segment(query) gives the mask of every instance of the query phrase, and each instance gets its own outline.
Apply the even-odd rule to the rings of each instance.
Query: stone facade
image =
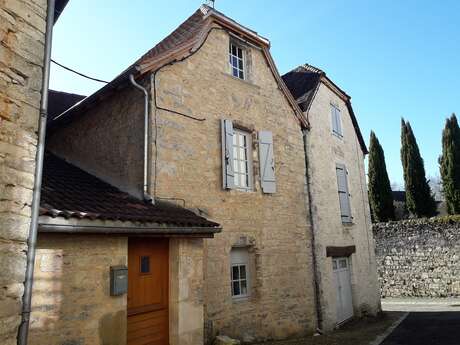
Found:
[[[127,236],[50,234],[40,233],[38,241],[33,292],[33,305],[30,329],[30,345],[59,345],[63,344],[94,345],[126,345],[127,309],[127,295],[110,296],[110,266],[127,265],[129,240]],[[203,239],[170,238],[169,283],[170,320],[170,345],[203,344],[204,307],[203,286]],[[69,225],[78,226],[79,222],[75,220],[63,222]],[[52,219],[51,223],[58,224]]]
[[[59,156],[68,160],[73,164],[113,185],[122,190],[136,196],[141,196],[143,177],[143,94],[129,84],[117,93],[100,101],[96,105],[85,112],[78,114],[78,121],[74,121],[68,126],[60,127],[58,131],[51,133],[47,139],[47,149]]]
[[[109,282],[110,266],[127,265],[127,238],[93,235],[47,234],[39,234],[35,266],[30,333],[30,343],[34,345],[89,344],[103,344],[120,345],[126,343],[126,295],[118,296],[110,296],[110,287]]]
[[[380,302],[379,298],[374,249],[374,242],[371,230],[371,223],[364,167],[364,155],[361,148],[346,105],[346,101],[322,81],[311,104],[308,116],[311,127],[307,140],[307,154],[309,165],[312,211],[315,235],[315,246],[319,278],[319,286],[322,310],[323,328],[330,331],[336,324],[336,289],[333,279],[332,257],[326,257],[326,246],[356,246],[356,252],[351,257],[351,264],[352,296],[355,315],[374,314],[380,310]],[[348,183],[352,220],[352,224],[342,224],[337,185],[336,164],[344,164],[348,171]],[[332,133],[331,104],[340,108],[343,132],[343,138]]]
[[[0,343],[5,345],[16,344],[16,337],[20,319],[26,261],[27,242],[30,220],[30,209],[34,179],[36,145],[37,139],[36,133],[38,124],[45,36],[46,0],[35,0],[27,1],[19,0],[17,1],[2,1],[0,11],[0,179],[0,268],[0,339]]]
[[[458,220],[438,218],[428,220],[424,219],[404,220],[406,221],[373,224],[373,228],[376,244],[377,265],[382,297],[460,297],[460,224]]]
[[[305,189],[305,162],[301,129],[292,109],[277,84],[261,51],[250,46],[246,47],[246,60],[250,64],[247,81],[232,77],[229,72],[228,53],[230,36],[225,31],[213,30],[199,51],[184,61],[163,68],[156,74],[155,81],[158,106],[175,110],[206,121],[196,121],[164,110],[154,109],[153,129],[156,133],[157,145],[152,147],[154,157],[152,170],[156,196],[160,198],[177,198],[185,200],[186,207],[199,209],[202,213],[222,225],[224,231],[211,240],[206,240],[205,251],[206,326],[210,335],[223,334],[246,340],[300,336],[313,331],[315,326],[314,301],[311,258],[311,241]],[[235,127],[243,128],[252,133],[253,190],[246,192],[235,190],[224,190],[222,185],[221,136],[221,119],[231,119]],[[250,297],[242,300],[232,300],[230,276],[230,252],[232,247],[242,242],[248,246],[253,267]],[[268,130],[273,132],[277,193],[265,194],[261,192],[257,131]]]

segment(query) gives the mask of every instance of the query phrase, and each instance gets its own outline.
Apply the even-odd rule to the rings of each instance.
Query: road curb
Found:
[[[404,321],[409,314],[409,312],[406,312],[387,329],[384,333],[380,335],[375,339],[371,342],[370,341],[369,345],[378,345],[382,344],[387,337]]]

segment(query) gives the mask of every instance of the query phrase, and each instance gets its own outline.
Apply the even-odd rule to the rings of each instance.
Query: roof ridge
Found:
[[[321,69],[317,67],[307,63],[304,64],[300,66],[300,67],[308,71],[313,72],[318,74],[322,74],[326,75],[326,72],[325,72]]]

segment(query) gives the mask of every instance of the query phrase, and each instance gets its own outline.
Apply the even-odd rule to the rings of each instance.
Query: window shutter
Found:
[[[346,170],[345,166],[337,164],[336,169],[338,189],[340,207],[342,222],[346,223],[350,223],[352,221],[349,194],[347,181]]]
[[[341,114],[340,109],[334,107],[335,111],[337,134],[342,135],[341,120]]]
[[[275,165],[274,161],[273,146],[273,139],[272,132],[268,131],[259,131],[259,150],[260,168],[260,172],[261,186],[264,193],[275,193],[276,191]]]
[[[334,133],[337,133],[338,128],[337,125],[337,119],[336,110],[335,106],[331,106],[331,113],[332,129]]]
[[[231,120],[222,119],[221,122],[222,139],[221,137],[222,145],[222,161],[223,183],[223,189],[230,189],[234,188],[234,181],[233,158],[233,125]]]
[[[342,136],[341,118],[341,114],[340,109],[333,105],[331,105],[331,112],[332,124],[332,128],[333,132],[341,136]]]

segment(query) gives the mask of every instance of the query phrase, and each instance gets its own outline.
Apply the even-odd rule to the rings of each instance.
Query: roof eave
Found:
[[[157,227],[148,226],[144,227],[140,226],[101,226],[62,224],[39,223],[39,233],[64,233],[68,234],[109,235],[151,236],[174,237],[190,237],[213,238],[215,234],[220,233],[223,229],[220,227],[181,226],[155,226]]]

